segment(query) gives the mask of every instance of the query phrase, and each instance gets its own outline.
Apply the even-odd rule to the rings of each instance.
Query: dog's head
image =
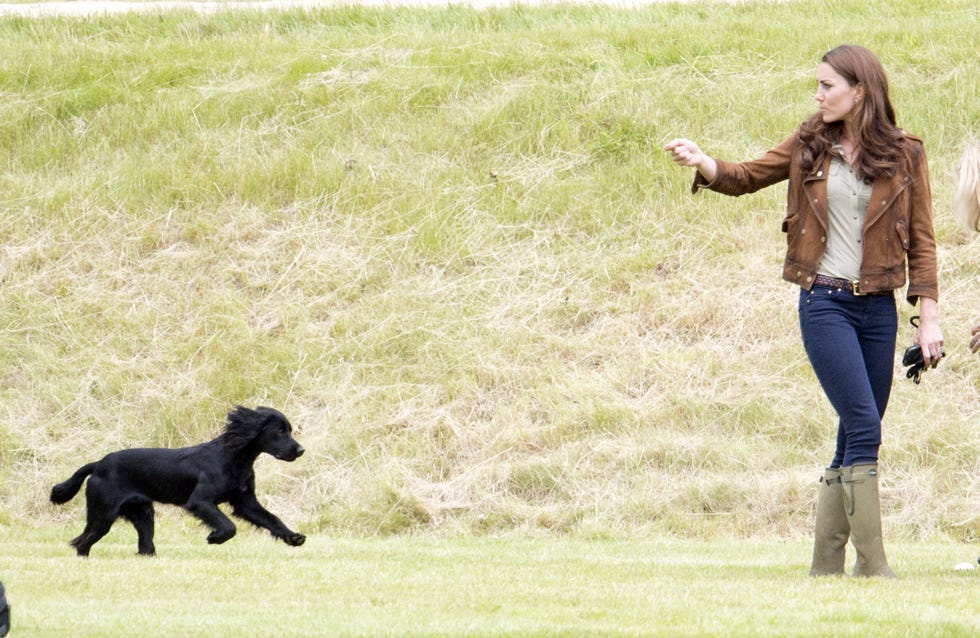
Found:
[[[228,415],[227,432],[236,434],[240,439],[248,441],[260,453],[265,452],[280,460],[293,461],[300,457],[306,450],[292,437],[292,427],[285,415],[273,408],[258,406],[255,410],[239,406]]]

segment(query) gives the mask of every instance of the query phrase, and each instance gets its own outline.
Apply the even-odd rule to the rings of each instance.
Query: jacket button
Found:
[[[803,275],[802,274],[799,270],[796,274],[796,277],[799,278]]]
[[[801,230],[801,234],[805,234],[806,233],[806,229],[804,228],[802,229]]]
[[[826,237],[821,237],[821,243],[825,243],[826,241]]]
[[[823,175],[823,171],[821,170],[817,172],[817,177],[822,177]]]
[[[813,281],[813,277],[812,276],[808,276],[806,279],[807,282],[811,282]]]

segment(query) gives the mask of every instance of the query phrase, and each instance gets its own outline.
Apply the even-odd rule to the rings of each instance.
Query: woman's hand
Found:
[[[980,323],[972,328],[972,338],[970,342],[970,348],[973,353],[980,352]]]
[[[943,346],[944,342],[943,335],[938,322],[938,304],[935,300],[921,296],[919,300],[920,308],[920,322],[913,341],[919,345],[923,354],[925,365],[935,367],[943,356]]]
[[[670,153],[674,162],[680,166],[693,167],[697,169],[705,179],[710,182],[715,178],[717,169],[715,161],[701,151],[697,144],[687,139],[679,138],[669,142],[664,146],[664,150]]]

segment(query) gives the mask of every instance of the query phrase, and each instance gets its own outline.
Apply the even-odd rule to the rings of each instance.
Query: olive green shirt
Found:
[[[855,281],[860,278],[863,255],[863,228],[872,190],[872,184],[866,183],[856,175],[849,164],[840,156],[833,156],[830,163],[827,184],[829,229],[826,250],[817,272],[828,276]]]

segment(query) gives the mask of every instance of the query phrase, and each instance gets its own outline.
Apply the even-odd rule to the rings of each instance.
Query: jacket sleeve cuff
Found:
[[[718,183],[718,176],[716,175],[715,179],[710,181],[705,178],[699,171],[695,170],[695,177],[692,185],[691,192],[696,195],[701,189],[712,189],[714,185]]]
[[[938,289],[934,287],[924,286],[910,286],[905,297],[910,305],[915,306],[917,303],[920,297],[930,298],[938,302],[939,298]]]

